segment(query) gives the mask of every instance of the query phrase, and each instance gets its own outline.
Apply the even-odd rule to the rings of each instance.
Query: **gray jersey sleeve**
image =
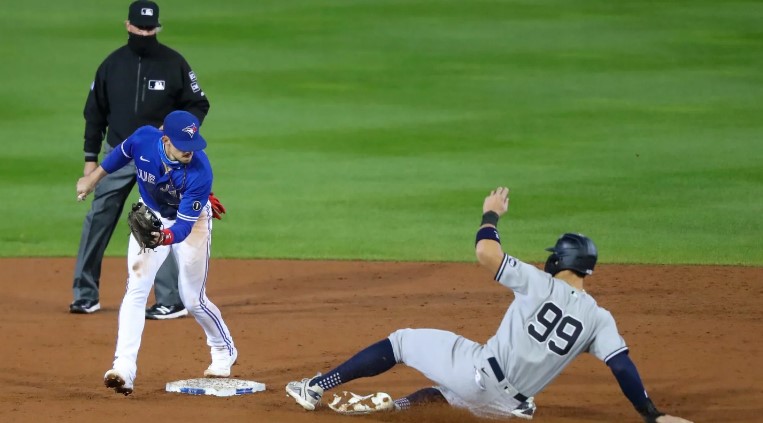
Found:
[[[609,359],[622,352],[628,350],[624,340],[619,333],[613,316],[606,310],[602,308],[598,308],[596,316],[596,323],[597,331],[593,340],[587,351],[606,363]]]
[[[538,297],[546,297],[552,288],[552,277],[548,274],[505,253],[503,260],[495,276],[495,280],[501,284],[511,289],[517,294]]]

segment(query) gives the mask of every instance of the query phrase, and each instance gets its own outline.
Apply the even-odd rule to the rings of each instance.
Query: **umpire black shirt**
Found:
[[[185,110],[193,114],[202,122],[208,112],[210,105],[195,76],[189,65],[181,54],[157,41],[139,55],[127,45],[118,49],[108,56],[98,68],[85,105],[84,114],[86,124],[84,138],[85,161],[97,161],[104,134],[108,143],[114,147],[131,135],[136,129],[144,125],[161,126],[165,116],[174,110]]]

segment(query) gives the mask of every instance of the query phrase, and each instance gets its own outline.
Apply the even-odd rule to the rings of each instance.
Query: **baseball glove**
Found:
[[[150,249],[154,249],[160,245],[162,240],[161,232],[163,228],[162,222],[159,217],[143,203],[139,202],[132,204],[131,210],[128,214],[128,223],[132,233],[142,250]]]
[[[211,205],[213,217],[218,220],[222,220],[222,215],[226,213],[225,207],[221,204],[220,200],[215,196],[213,192],[210,192],[209,199]]]

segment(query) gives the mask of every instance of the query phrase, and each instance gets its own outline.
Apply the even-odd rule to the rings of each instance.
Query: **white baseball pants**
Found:
[[[137,358],[145,323],[145,309],[155,276],[164,261],[170,253],[174,254],[179,270],[178,282],[180,298],[186,308],[195,318],[204,330],[209,347],[234,348],[233,340],[219,310],[207,297],[205,292],[211,247],[212,217],[211,205],[208,201],[189,235],[183,242],[167,246],[162,246],[143,252],[134,237],[130,235],[127,259],[128,269],[128,279],[126,292],[119,311],[119,323],[114,365],[125,377],[134,380],[137,372]],[[170,227],[175,222],[161,218],[165,228]]]

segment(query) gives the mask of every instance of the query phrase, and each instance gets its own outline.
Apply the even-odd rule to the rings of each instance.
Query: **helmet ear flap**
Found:
[[[547,259],[544,267],[544,271],[552,275],[552,276],[556,275],[560,271],[561,271],[559,263],[559,259],[558,255],[554,252],[551,253]]]

